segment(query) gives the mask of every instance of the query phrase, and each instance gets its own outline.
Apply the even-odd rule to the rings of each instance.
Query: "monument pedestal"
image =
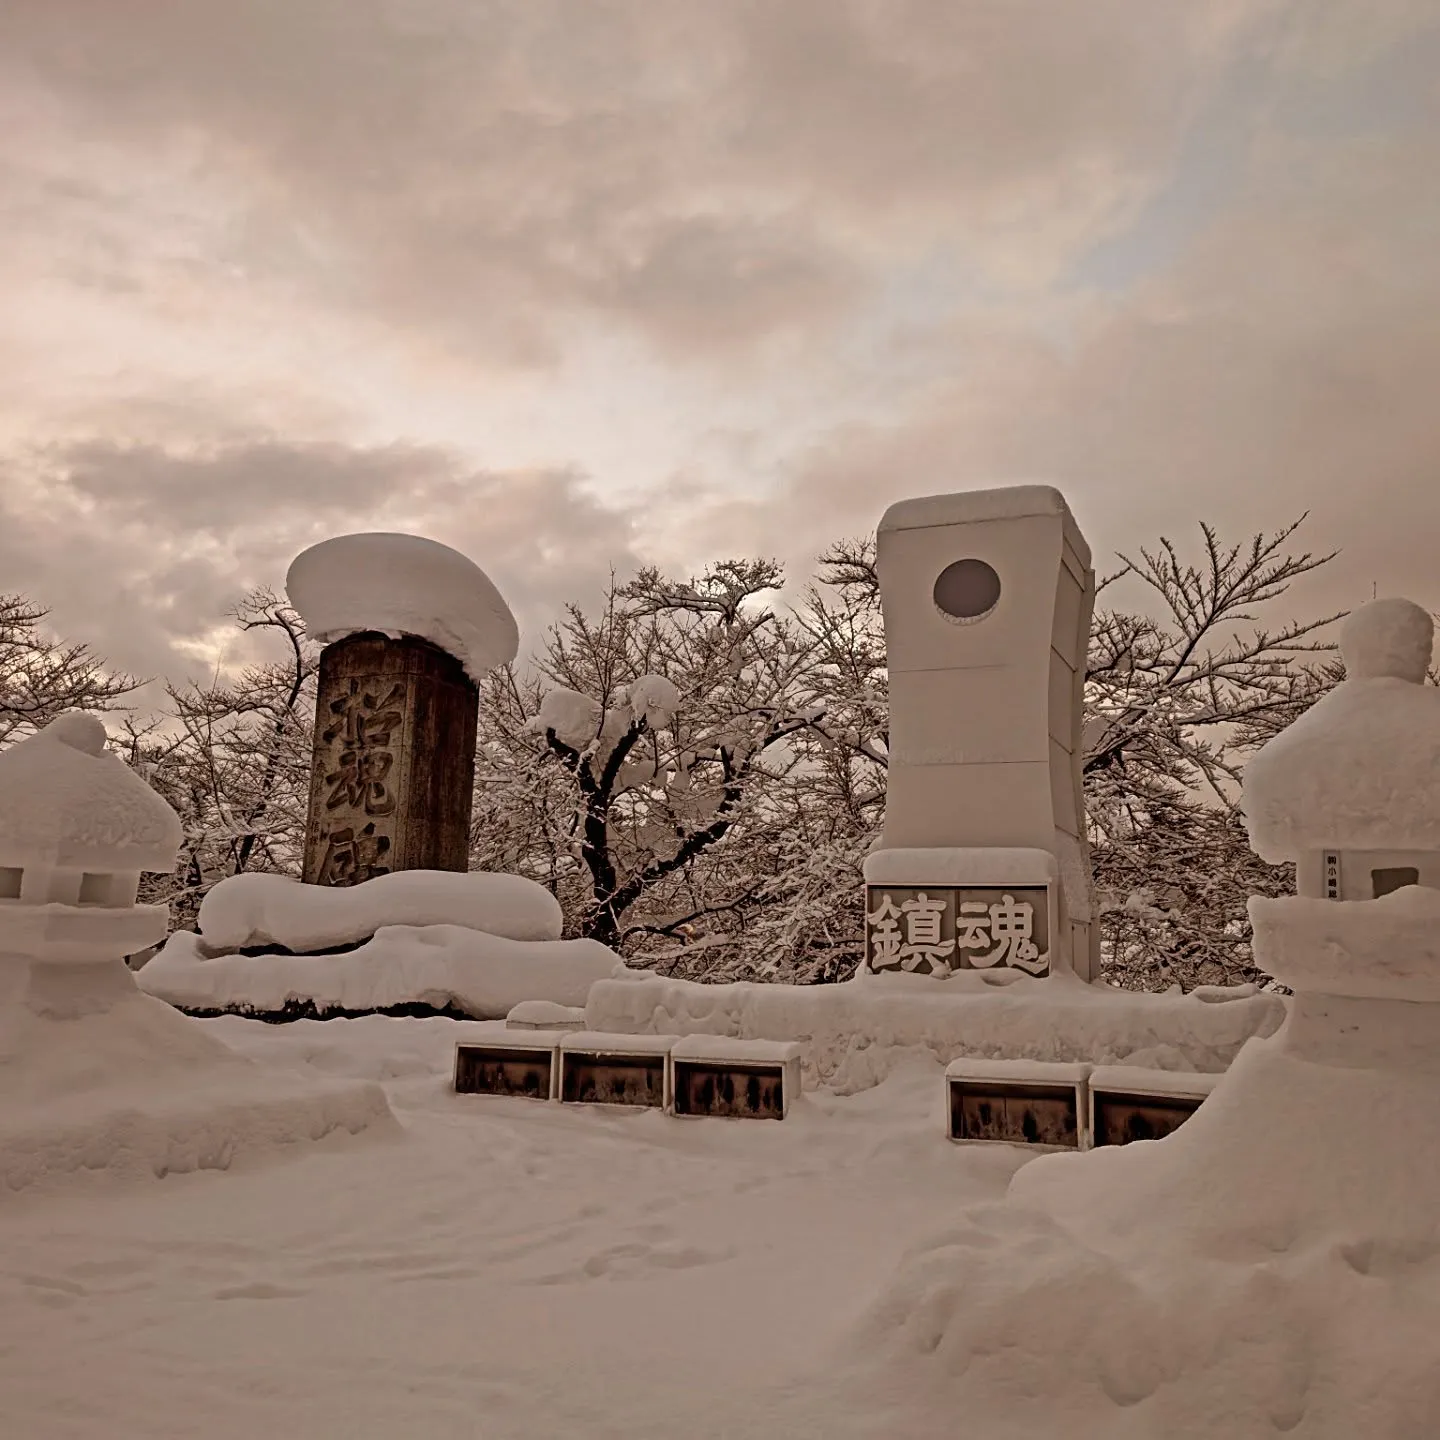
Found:
[[[411,869],[467,871],[478,714],[478,689],[457,657],[414,635],[394,639],[370,632],[350,635],[326,647],[321,654],[316,726],[303,875],[305,883],[345,887],[387,873]]]

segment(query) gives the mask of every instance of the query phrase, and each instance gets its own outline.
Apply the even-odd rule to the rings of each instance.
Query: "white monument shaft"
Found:
[[[908,851],[915,885],[939,883],[940,872],[963,873],[965,885],[989,889],[1017,883],[1018,853],[1029,852],[1024,885],[1048,886],[1052,958],[1092,974],[1090,877],[1081,785],[1081,732],[1085,662],[1095,593],[1089,549],[1058,490],[1026,486],[904,501],[889,508],[879,526],[877,562],[886,634],[890,693],[890,752],[886,820],[876,862],[893,885],[897,860],[880,861],[883,852]]]

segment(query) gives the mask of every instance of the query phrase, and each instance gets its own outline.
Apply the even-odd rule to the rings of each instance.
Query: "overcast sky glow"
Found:
[[[1388,590],[1440,607],[1440,19],[1434,0],[246,0],[5,0],[0,13],[0,585],[51,606],[57,626],[135,671],[178,678],[213,663],[227,607],[252,583],[278,584],[298,548],[347,529],[408,529],[458,546],[490,572],[521,616],[524,647],[559,605],[648,560],[685,571],[730,554],[776,554],[799,576],[827,540],[868,530],[893,498],[1036,479],[1060,485],[1099,557],[1210,518],[1238,537],[1312,511],[1306,545],[1345,552],[1296,607],[1343,606]]]

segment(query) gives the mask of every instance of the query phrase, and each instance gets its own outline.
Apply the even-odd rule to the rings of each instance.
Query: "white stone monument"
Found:
[[[1081,727],[1086,653],[1095,592],[1090,552],[1060,492],[1048,486],[1024,486],[908,500],[889,507],[879,524],[877,561],[887,648],[890,695],[890,757],[885,825],[879,846],[867,859],[867,969],[940,975],[966,969],[1042,974],[1069,967],[1088,980],[1098,969],[1081,780]]]

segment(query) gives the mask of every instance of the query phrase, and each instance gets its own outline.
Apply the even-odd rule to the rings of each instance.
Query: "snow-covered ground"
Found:
[[[0,1432],[35,1440],[69,1437],[413,1437],[420,1439],[826,1435],[854,1402],[831,1399],[835,1348],[912,1245],[949,1225],[958,1207],[998,1196],[1025,1156],[1007,1147],[956,1147],[943,1139],[941,1068],[928,1060],[898,1068],[884,1084],[849,1098],[808,1092],[783,1123],[694,1120],[449,1093],[456,1022],[373,1018],[274,1026],[230,1017],[195,1023],[263,1062],[383,1082],[404,1130],[317,1143],[305,1154],[236,1170],[126,1183],[98,1175],[59,1194],[0,1198]],[[934,1435],[951,1433],[951,1420],[936,1414]]]
[[[1326,1036],[1365,1025],[1322,999],[1300,1034],[1253,1041],[1197,1117],[1164,1141],[1048,1157],[1001,1145],[954,1146],[943,1138],[941,1067],[923,1050],[896,1062],[882,1082],[852,1095],[807,1091],[784,1122],[707,1120],[450,1093],[452,1050],[466,1023],[374,1017],[274,1026],[230,1016],[190,1023],[281,1076],[379,1081],[399,1122],[235,1160],[227,1171],[122,1179],[112,1170],[0,1195],[0,1434],[47,1440],[109,1436],[468,1440],[825,1437],[829,1440],[1051,1440],[1260,1440],[1430,1440],[1440,1408],[1439,1126],[1433,1025],[1403,1074],[1327,1062]]]

